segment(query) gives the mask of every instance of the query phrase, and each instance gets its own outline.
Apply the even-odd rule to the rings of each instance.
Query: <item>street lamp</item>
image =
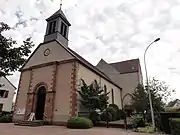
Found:
[[[152,120],[153,128],[155,131],[155,126],[154,115],[152,103],[151,93],[149,89],[149,84],[147,71],[146,62],[146,58],[145,60],[146,56],[145,58],[146,54],[146,53],[150,46],[154,43],[159,41],[160,39],[161,38],[157,38],[157,39],[153,41],[153,42],[148,45],[144,53],[144,62],[146,75],[146,79],[147,87],[146,85],[148,92],[150,105],[151,115]]]

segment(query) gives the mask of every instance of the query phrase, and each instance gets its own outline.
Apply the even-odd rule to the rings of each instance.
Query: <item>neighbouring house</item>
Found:
[[[107,89],[107,92],[110,92],[109,97],[109,103],[117,104],[122,109],[122,89],[120,84],[110,78],[110,76],[91,64],[75,52],[68,47],[68,38],[69,28],[71,25],[64,14],[60,8],[59,10],[46,20],[47,24],[46,32],[44,38],[44,42],[39,45],[32,54],[20,70],[21,72],[17,95],[15,106],[15,110],[13,116],[13,121],[27,120],[33,111],[37,120],[45,120],[53,122],[55,124],[65,124],[69,117],[78,115],[78,113],[82,111],[78,99],[77,90],[81,84],[81,80],[82,78],[87,84],[91,84],[95,80],[103,87]]]
[[[177,100],[177,101],[174,105],[173,107],[180,107],[180,100]]]
[[[169,102],[167,106],[170,107],[179,108],[180,106],[180,100],[179,99],[175,99],[174,101]]]
[[[131,96],[135,89],[138,84],[143,84],[143,80],[141,68],[139,59],[135,59],[124,61],[113,63],[108,63],[102,59],[101,59],[99,63],[98,63],[96,67],[100,70],[102,71],[109,76],[111,80],[112,80],[117,84],[119,84],[122,88],[122,94],[123,106],[127,105],[131,105]]]
[[[0,88],[0,112],[4,111],[5,112],[9,112],[13,111],[12,109],[13,103],[13,99],[16,88],[6,77],[1,77],[0,79],[0,83],[2,86]]]

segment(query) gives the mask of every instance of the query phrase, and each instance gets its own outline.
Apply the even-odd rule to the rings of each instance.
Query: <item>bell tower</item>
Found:
[[[53,41],[51,40],[56,40],[66,47],[68,47],[68,40],[69,28],[71,25],[69,22],[61,9],[62,3],[60,6],[60,9],[51,16],[50,17],[46,19],[47,23],[46,33],[44,37],[44,42]]]

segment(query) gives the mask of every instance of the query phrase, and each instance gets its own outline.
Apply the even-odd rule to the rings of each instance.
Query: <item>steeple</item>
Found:
[[[69,28],[71,25],[63,12],[61,8],[62,4],[60,4],[60,9],[53,14],[53,15],[46,19],[47,23],[46,33],[44,37],[44,42],[55,40],[59,41],[60,43],[66,47],[68,46],[68,38]]]
[[[61,0],[60,5],[60,10],[62,6],[62,0]]]

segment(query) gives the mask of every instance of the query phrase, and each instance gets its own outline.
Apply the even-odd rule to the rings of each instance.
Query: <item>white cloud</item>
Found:
[[[180,56],[180,21],[179,17],[180,11],[180,1],[178,0],[128,0],[78,0],[63,0],[63,9],[72,25],[70,29],[69,46],[82,55],[93,64],[96,64],[102,58],[109,62],[119,61],[134,58],[140,58],[143,70],[144,69],[143,62],[143,54],[146,47],[149,43],[158,37],[162,40],[155,44],[148,50],[147,57],[148,72],[149,76],[154,76],[159,79],[166,81],[171,87],[176,88],[178,93],[175,97],[179,97],[180,93],[178,90],[180,87],[178,82],[180,75],[180,64],[179,60]],[[45,19],[55,12],[59,7],[59,0],[30,0],[32,1],[12,0],[7,1],[5,0],[0,0],[0,21],[4,21],[13,27],[18,23],[18,27],[5,34],[21,41],[31,34],[37,46],[41,41],[42,43],[46,27],[46,23]],[[17,86],[18,82],[18,76],[15,75],[11,77],[12,82]],[[18,12],[20,16],[19,18],[14,14]]]

